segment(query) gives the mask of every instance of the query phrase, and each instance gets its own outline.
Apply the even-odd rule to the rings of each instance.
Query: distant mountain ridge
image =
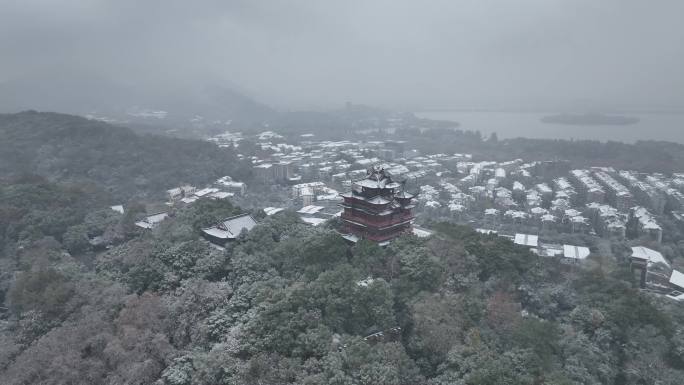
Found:
[[[135,113],[142,111],[164,112],[163,118],[168,125],[187,124],[198,116],[209,121],[233,122],[237,124],[252,124],[262,122],[276,113],[272,108],[256,101],[234,87],[218,81],[214,82],[209,81],[187,84],[164,84],[160,86],[152,86],[144,84],[122,84],[106,80],[100,77],[79,74],[57,78],[47,77],[28,79],[16,79],[0,83],[0,112],[11,113],[27,110],[57,111],[85,116],[89,114],[114,121],[131,122],[156,121],[160,119],[160,115]]]

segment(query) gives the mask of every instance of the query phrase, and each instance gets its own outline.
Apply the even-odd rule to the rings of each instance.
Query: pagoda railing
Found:
[[[355,198],[344,198],[343,205],[351,207],[357,207],[363,209],[371,210],[375,211],[380,209],[381,210],[385,207],[391,203],[391,199],[388,199],[390,202],[382,204],[372,204],[365,201],[361,199]]]
[[[357,236],[377,242],[381,242],[389,240],[394,238],[404,233],[408,233],[410,228],[402,228],[401,230],[382,233],[376,233],[365,231],[356,231],[358,230],[349,231]]]
[[[390,226],[406,221],[412,220],[415,217],[409,213],[405,214],[398,215],[394,215],[387,217],[379,217],[384,219],[378,220],[378,217],[357,215],[343,212],[340,218],[355,222],[375,227],[385,227]]]

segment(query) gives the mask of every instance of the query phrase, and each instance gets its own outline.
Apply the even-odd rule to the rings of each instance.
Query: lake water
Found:
[[[623,114],[640,118],[640,122],[632,125],[618,126],[579,126],[542,123],[540,118],[553,113],[488,112],[490,111],[423,111],[415,114],[423,118],[455,121],[460,123],[459,129],[475,131],[480,131],[483,135],[488,136],[495,131],[500,139],[520,137],[554,139],[588,139],[604,141],[612,140],[632,143],[638,140],[660,140],[684,143],[684,113],[663,113]]]

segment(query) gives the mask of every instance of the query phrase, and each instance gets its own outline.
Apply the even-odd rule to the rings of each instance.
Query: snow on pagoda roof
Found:
[[[391,202],[390,200],[386,199],[379,195],[372,198],[365,200],[369,203],[374,204],[387,204]]]
[[[342,234],[342,237],[347,240],[354,243],[358,242],[359,238],[359,237],[353,234]]]
[[[375,196],[371,198],[367,198],[363,196],[359,195],[355,195],[351,193],[347,192],[348,193],[344,193],[338,194],[344,198],[355,198],[355,199],[360,201],[364,201],[371,204],[380,205],[388,204],[392,202],[392,201],[385,198],[379,195]]]
[[[404,199],[410,199],[414,197],[414,195],[409,193],[405,191],[398,192],[400,193],[395,194],[395,198]]]
[[[388,179],[372,180],[374,179],[364,179],[354,183],[360,186],[367,188],[379,189],[388,188],[397,188],[401,185]]]
[[[376,166],[368,168],[366,178],[358,181],[354,182],[355,185],[366,188],[378,189],[391,188],[396,188],[400,186],[398,183],[392,181],[389,174],[385,172],[384,168]]]

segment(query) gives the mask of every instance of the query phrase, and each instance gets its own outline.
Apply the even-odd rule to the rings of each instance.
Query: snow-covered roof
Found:
[[[406,166],[402,165],[398,165],[387,169],[385,170],[391,175],[396,176],[404,174],[410,172],[410,171]]]
[[[332,193],[319,195],[316,196],[316,200],[319,201],[336,201],[341,200],[341,199],[340,195],[336,192]]]
[[[149,229],[156,227],[158,224],[168,217],[168,215],[165,211],[157,214],[150,215],[145,218],[141,221],[135,222],[135,225],[142,228]]]
[[[347,240],[354,243],[358,242],[359,238],[359,237],[353,234],[342,234],[342,237]]]
[[[515,233],[514,243],[520,245],[532,247],[537,247],[538,245],[538,237],[537,235],[525,234],[517,233],[516,235]]]
[[[579,260],[585,259],[590,253],[590,249],[586,247],[577,246],[564,244],[563,247],[563,257],[568,258]]]
[[[427,230],[416,227],[413,227],[412,231],[414,235],[418,236],[420,238],[425,238],[430,236],[431,234],[432,236],[432,232]]]
[[[460,212],[464,210],[465,208],[466,207],[460,204],[450,203],[448,207],[450,211],[455,211]]]
[[[519,191],[523,191],[525,190],[525,186],[521,183],[518,181],[514,181],[513,186],[513,190]]]
[[[386,204],[390,203],[390,201],[378,195],[372,198],[366,199],[366,202],[373,204],[380,204],[378,205]]]
[[[198,197],[194,196],[190,196],[192,197],[186,197],[181,199],[181,203],[182,202],[187,204],[192,203],[198,200]]]
[[[554,215],[550,214],[545,214],[541,216],[541,220],[545,222],[554,222],[556,221],[556,217]]]
[[[374,180],[368,179],[364,179],[353,183],[361,187],[377,189],[390,188],[398,188],[400,185],[397,183],[388,181],[388,179]]]
[[[226,239],[233,238],[229,232],[216,227],[210,227],[212,228],[207,228],[202,230],[204,233],[214,237],[222,239]]]
[[[670,283],[680,288],[684,289],[684,274],[676,270],[673,270],[671,276],[669,280]]]
[[[300,191],[300,195],[305,196],[312,196],[314,195],[314,191],[313,188],[309,187],[302,187]]]
[[[256,221],[248,214],[243,214],[229,218],[223,221],[219,225],[212,227],[203,229],[202,231],[207,234],[222,239],[232,239],[237,238],[243,229],[250,230],[256,225]]]
[[[568,217],[576,217],[581,215],[581,214],[578,210],[574,209],[568,209],[566,210],[565,211],[565,215]]]
[[[245,182],[240,182],[229,180],[227,180],[222,178],[218,180],[217,179],[217,183],[227,187],[230,187],[241,188],[245,186]]]
[[[669,263],[663,256],[660,252],[641,246],[637,246],[632,248],[632,258],[634,258],[642,260],[647,261],[648,264],[657,263],[661,263],[669,267]]]
[[[512,210],[508,210],[503,214],[507,217],[509,217],[515,219],[524,219],[527,217],[527,213],[526,213],[522,211]]]
[[[315,226],[317,226],[325,222],[326,220],[327,219],[312,217],[301,217],[301,220],[306,223]]]
[[[195,192],[195,195],[198,197],[202,197],[209,194],[215,193],[219,191],[217,188],[205,188],[201,190]]]
[[[236,236],[244,229],[249,230],[256,226],[256,222],[249,214],[243,214],[238,216],[232,217],[222,222],[225,229]]]
[[[398,192],[400,193],[395,194],[395,197],[401,199],[411,199],[415,196],[405,191]]]
[[[218,192],[210,193],[209,196],[218,199],[225,199],[231,197],[235,196],[234,195],[233,193],[221,191],[216,191]]]
[[[587,221],[587,219],[585,217],[581,216],[575,216],[571,218],[571,222],[576,223],[586,223]]]
[[[263,210],[266,215],[269,216],[273,215],[284,210],[284,208],[268,207],[267,207],[263,209]]]
[[[315,205],[310,205],[302,207],[300,210],[296,211],[301,214],[306,214],[311,215],[315,214],[324,209],[324,207]]]
[[[682,294],[674,295],[667,295],[665,296],[676,301],[684,301],[684,293],[680,293]]]

